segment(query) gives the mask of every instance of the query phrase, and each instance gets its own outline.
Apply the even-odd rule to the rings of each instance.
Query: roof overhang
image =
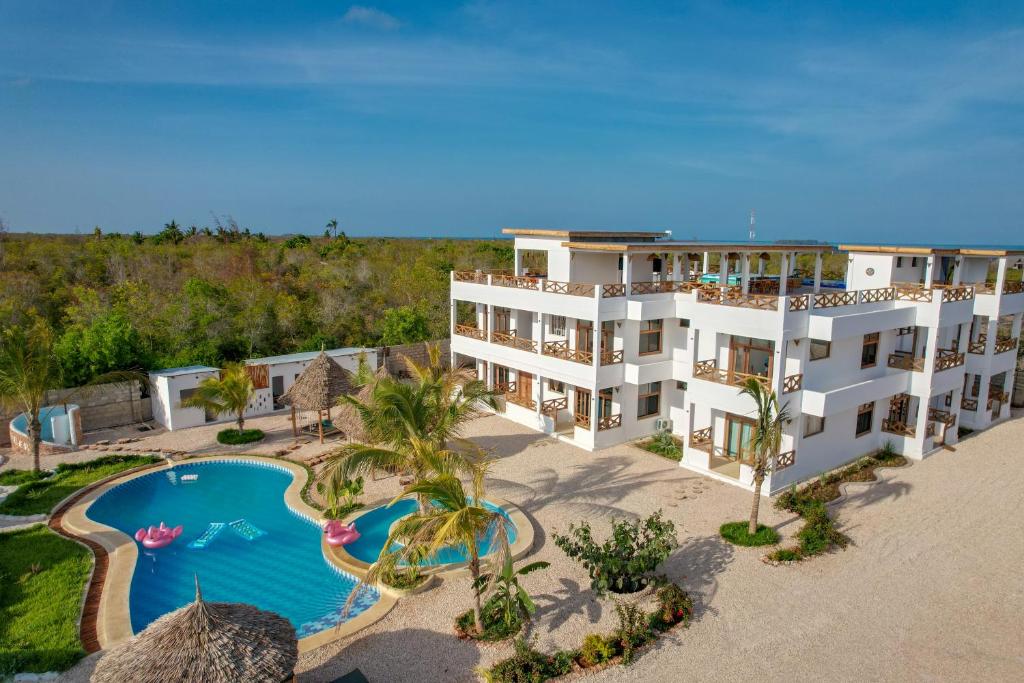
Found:
[[[665,231],[632,231],[610,230],[568,230],[525,228],[504,228],[501,233],[515,236],[526,237],[561,238],[570,240],[592,238],[629,240],[634,239],[658,239],[666,237],[669,233]]]
[[[611,243],[576,241],[562,242],[562,246],[573,250],[588,251],[633,252],[649,253],[700,252],[721,253],[742,252],[751,253],[774,252],[800,252],[823,253],[835,251],[835,246],[828,244],[772,243],[768,244],[691,242],[672,241],[649,243]]]
[[[955,248],[936,248],[921,246],[870,245],[856,244],[840,244],[838,248],[842,251],[857,253],[871,253],[901,255],[954,255],[962,252],[962,250]]]

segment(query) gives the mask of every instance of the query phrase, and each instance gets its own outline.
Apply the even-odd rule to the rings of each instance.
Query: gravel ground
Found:
[[[953,680],[1024,680],[1024,640],[1019,619],[1024,610],[1024,527],[1018,515],[1024,501],[1024,468],[1019,467],[1024,420],[1017,419],[962,442],[955,453],[945,451],[907,468],[879,470],[882,482],[851,487],[849,497],[834,507],[842,528],[854,541],[849,549],[789,567],[769,567],[760,561],[762,550],[731,547],[719,539],[716,528],[724,521],[743,518],[749,509],[748,492],[692,474],[655,455],[625,445],[592,454],[542,436],[495,416],[473,421],[467,434],[498,455],[489,492],[517,503],[533,521],[537,535],[531,560],[544,559],[553,566],[523,579],[540,608],[533,628],[540,649],[577,646],[588,632],[611,632],[616,622],[612,603],[592,598],[586,573],[552,544],[551,532],[565,530],[570,522],[589,518],[600,534],[610,518],[642,516],[660,508],[677,524],[681,545],[664,570],[696,596],[697,619],[689,629],[670,634],[628,668],[614,667],[587,678],[596,681],[701,680]],[[330,681],[358,667],[375,683],[398,681],[472,681],[475,669],[508,655],[510,645],[474,645],[457,640],[450,631],[455,616],[470,605],[469,580],[451,578],[424,594],[402,600],[386,618],[350,638],[301,656],[298,665],[299,681]],[[800,522],[763,504],[761,518],[790,539]],[[367,500],[397,492],[396,479],[367,482]],[[85,680],[92,663],[82,663],[65,679]]]

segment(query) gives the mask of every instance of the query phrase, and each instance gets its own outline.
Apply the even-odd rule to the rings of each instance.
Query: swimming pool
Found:
[[[354,520],[361,537],[354,542],[343,547],[345,551],[360,561],[371,563],[376,561],[388,537],[390,528],[395,521],[414,512],[418,506],[414,499],[403,499],[390,506],[382,506],[371,509]],[[466,562],[468,558],[465,547],[445,547],[434,557],[427,560],[424,564],[433,566]],[[484,500],[484,505],[490,509],[501,513],[505,521],[509,545],[514,544],[517,539],[518,530],[506,511],[490,502]],[[481,539],[481,557],[490,553],[495,534],[491,531]]]
[[[53,418],[62,418],[68,414],[72,415],[79,407],[74,404],[68,404],[66,413],[64,405],[56,405],[41,407],[39,414],[42,442],[66,444],[71,442],[70,434],[64,432],[59,439],[55,440],[53,429]],[[23,412],[14,417],[10,423],[10,428],[22,435],[27,436],[28,426],[28,414]],[[65,426],[65,431],[69,428]]]
[[[284,502],[284,494],[294,476],[282,467],[268,463],[233,461],[186,463],[129,480],[102,494],[87,510],[86,517],[134,536],[137,529],[164,522],[169,526],[184,525],[183,534],[167,547],[150,550],[137,543],[139,553],[131,582],[129,606],[132,629],[137,633],[158,617],[193,601],[195,590],[193,575],[199,575],[205,598],[211,601],[242,602],[278,613],[291,621],[301,639],[332,627],[341,621],[341,609],[357,582],[355,578],[332,567],[322,555],[320,526],[291,510]],[[346,617],[347,621],[371,607],[380,598],[376,588],[364,588]],[[196,481],[183,480],[184,475],[199,475]],[[205,535],[208,541],[192,548]]]

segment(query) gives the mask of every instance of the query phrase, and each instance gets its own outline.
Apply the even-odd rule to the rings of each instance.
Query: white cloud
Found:
[[[357,5],[353,5],[347,11],[342,18],[343,22],[348,24],[359,25],[380,30],[391,31],[400,28],[402,24],[397,18],[390,14],[372,7]]]

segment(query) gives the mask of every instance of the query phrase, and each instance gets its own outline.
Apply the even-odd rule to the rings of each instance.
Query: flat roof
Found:
[[[194,365],[192,366],[184,366],[180,367],[163,369],[149,372],[150,375],[167,377],[191,374],[195,374],[205,372],[219,372],[218,368],[202,365]]]
[[[297,362],[311,361],[319,355],[322,351],[309,351],[259,358],[248,359],[244,362],[248,365],[272,365]],[[350,355],[355,355],[361,352],[367,352],[374,351],[376,349],[360,347],[348,347],[344,348],[330,349],[324,351],[327,355],[332,357]]]
[[[932,254],[943,255],[952,255],[959,254],[969,256],[981,256],[994,257],[1024,254],[1024,247],[1008,247],[985,245],[962,246],[954,245],[872,244],[840,244],[839,248],[844,251],[852,252],[869,253],[911,254],[924,255]]]
[[[835,246],[827,243],[813,242],[729,242],[672,240],[653,243],[647,242],[632,242],[628,241],[613,243],[577,241],[570,240],[561,244],[569,249],[623,252],[691,252],[747,252],[784,251],[823,252],[835,250]]]
[[[572,230],[525,228],[504,228],[501,233],[516,236],[562,238],[572,240],[578,238],[594,238],[602,240],[659,239],[667,237],[670,233],[666,231],[614,230]]]

